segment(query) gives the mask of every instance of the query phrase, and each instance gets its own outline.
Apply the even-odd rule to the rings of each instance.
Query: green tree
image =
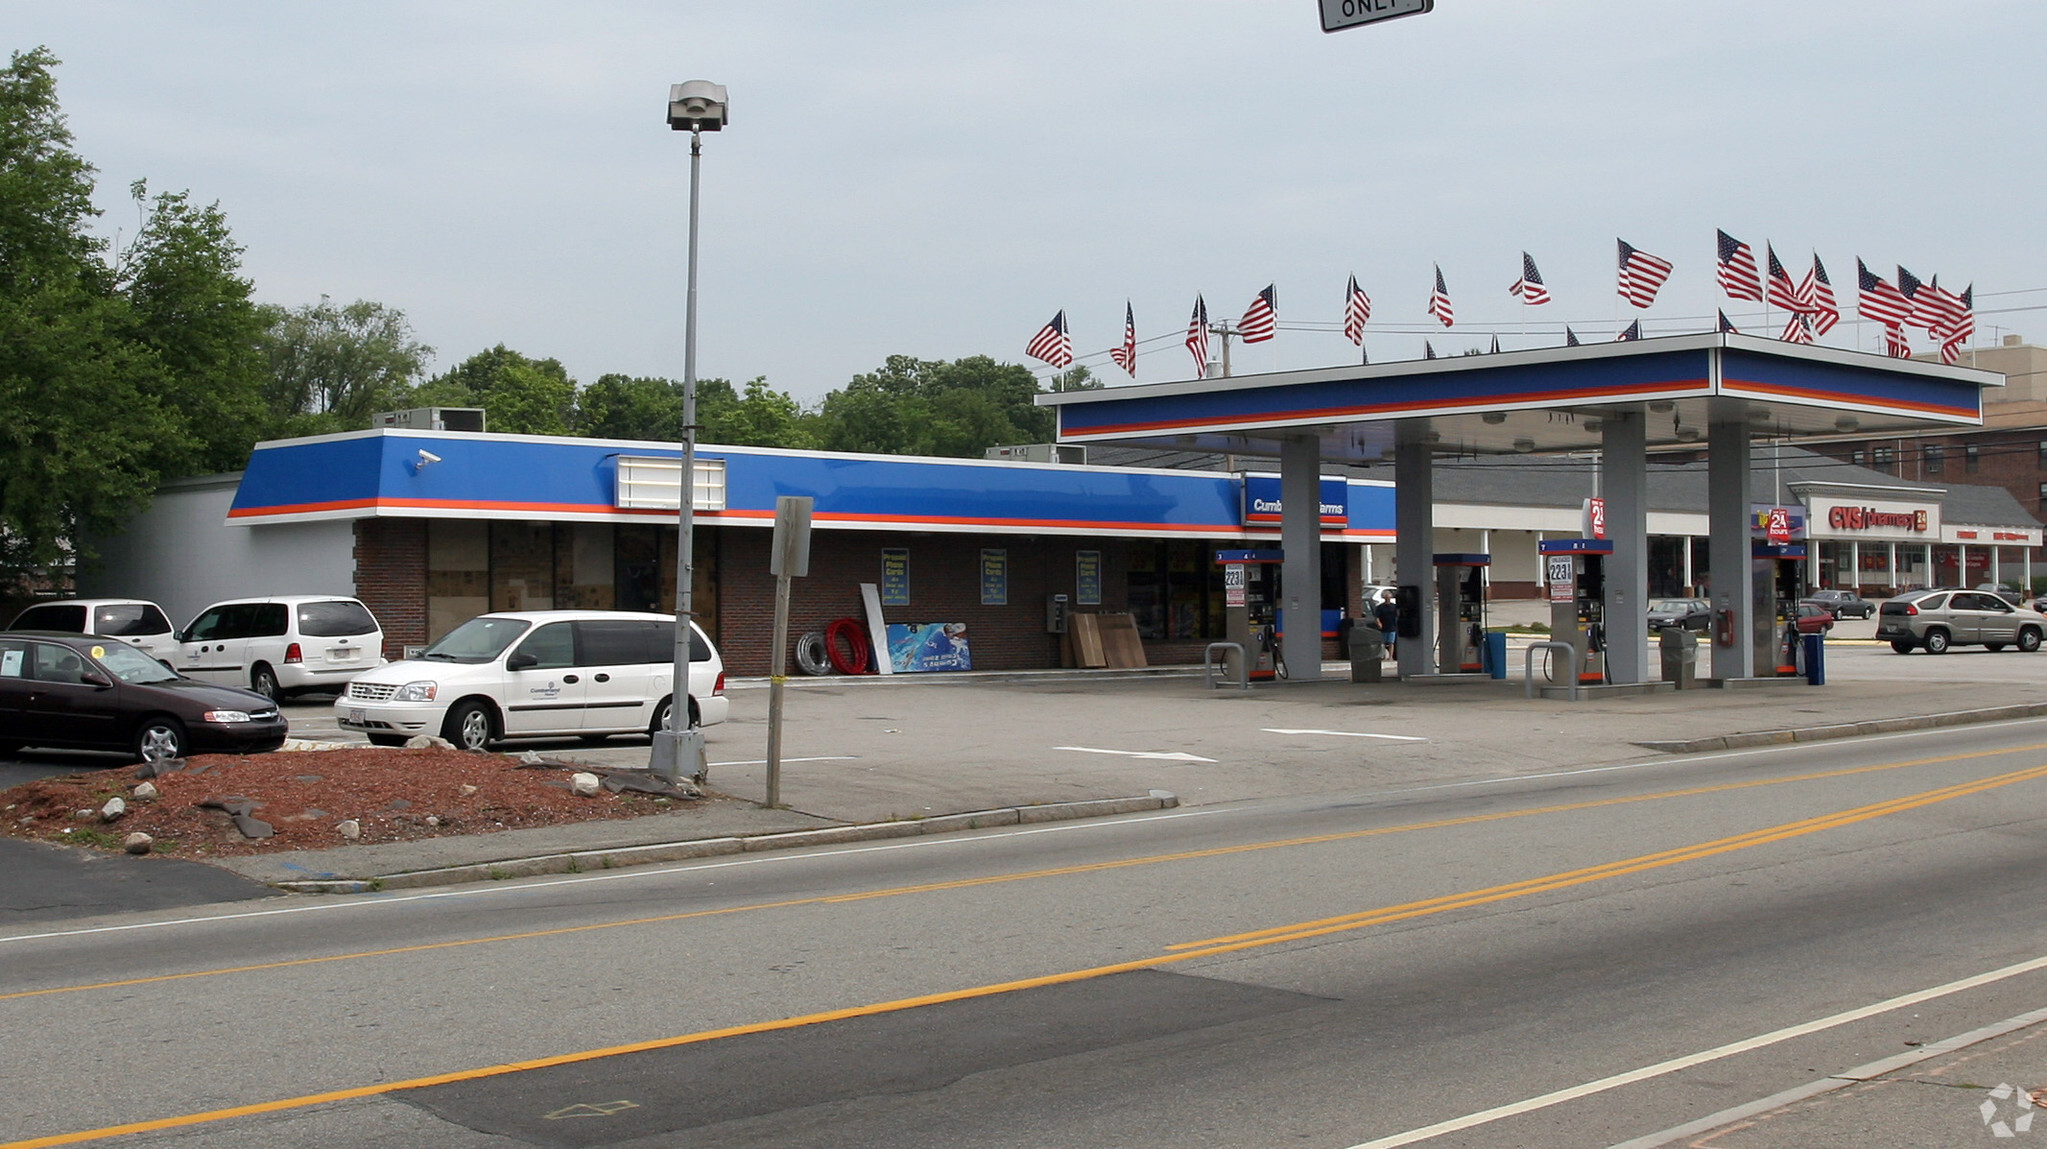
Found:
[[[409,406],[466,406],[486,408],[489,430],[496,432],[550,435],[570,435],[576,402],[576,386],[561,363],[553,358],[535,360],[499,344],[464,361],[449,371],[413,389],[406,400]]]
[[[979,456],[988,445],[1047,441],[1056,429],[1052,411],[1033,405],[1040,386],[1027,368],[979,355],[946,363],[892,355],[878,371],[857,376],[844,388],[827,395],[820,406],[821,446],[836,450],[968,457]]]
[[[707,404],[702,386],[699,391],[698,420],[702,440],[712,443],[799,449],[814,448],[819,445],[804,411],[793,397],[769,388],[764,377],[757,377],[746,384],[743,394],[732,395],[730,383],[716,379],[724,391]]]
[[[260,343],[268,367],[264,399],[278,435],[303,435],[362,429],[377,412],[396,408],[419,381],[434,349],[412,339],[412,328],[403,311],[364,299],[336,307],[325,295],[318,302],[288,309],[272,305],[259,309],[265,327]]]
[[[76,153],[56,97],[54,55],[42,48],[13,55],[0,80],[0,412],[0,566],[10,578],[64,560],[82,530],[109,531],[147,503],[165,458],[194,450],[193,431],[163,403],[163,363],[158,350],[134,338],[138,323],[150,329],[148,312],[139,322],[105,258],[106,244],[90,233],[94,168]]]
[[[681,440],[683,403],[680,384],[660,377],[634,377],[609,372],[578,392],[574,424],[575,434],[586,437],[673,442]]]

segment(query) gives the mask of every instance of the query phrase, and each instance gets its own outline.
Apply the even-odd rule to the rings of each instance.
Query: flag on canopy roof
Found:
[[[1949,335],[1951,339],[1965,340],[1975,335],[1975,323],[1973,315],[1973,283],[1957,297],[1960,308],[1956,320],[1950,324]]]
[[[1615,341],[1636,341],[1642,339],[1642,335],[1639,318],[1632,322],[1617,335]]]
[[[1055,368],[1065,368],[1072,363],[1072,345],[1063,308],[1041,330],[1030,342],[1025,350],[1027,355],[1043,360]]]
[[[1797,293],[1803,304],[1801,310],[1812,318],[1814,335],[1824,335],[1839,322],[1840,314],[1830,280],[1820,259],[1815,251],[1812,266],[1797,289]]]
[[[1800,311],[1802,306],[1795,286],[1775,254],[1772,246],[1766,242],[1767,282],[1765,290],[1766,303],[1795,312]]]
[[[1185,343],[1195,362],[1195,374],[1197,378],[1205,376],[1209,359],[1208,319],[1203,298],[1198,294],[1191,318]]]
[[[1914,295],[1913,325],[1925,327],[1934,338],[1944,338],[1947,331],[1960,321],[1966,309],[1958,295],[1939,286],[1937,274]]]
[[[1581,346],[1581,342],[1568,324],[1565,331],[1566,339],[1566,346],[1571,347]]]
[[[1540,305],[1549,302],[1551,298],[1531,256],[1524,251],[1521,277],[1509,287],[1510,294],[1519,296],[1525,305]]]
[[[1908,320],[1912,309],[1911,302],[1893,285],[1868,270],[1862,260],[1858,257],[1858,313],[1862,317],[1892,328]]]
[[[1897,283],[1900,294],[1909,302],[1910,308],[1902,323],[1912,326],[1926,326],[1921,322],[1922,314],[1918,296],[1923,288],[1922,281],[1900,265],[1897,268]]]
[[[1355,345],[1362,346],[1365,325],[1371,315],[1371,301],[1358,285],[1353,274],[1349,280],[1346,296],[1343,331],[1346,337]]]
[[[1747,244],[1737,240],[1722,230],[1716,230],[1718,247],[1718,260],[1717,275],[1719,283],[1730,298],[1763,301],[1762,287],[1752,250]]]
[[[1723,309],[1717,312],[1718,318],[1718,332],[1723,334],[1738,333],[1738,330],[1725,313]]]
[[[1886,354],[1891,357],[1902,358],[1910,358],[1911,352],[1908,340],[1901,324],[1888,324],[1884,326],[1886,349]]]
[[[1427,308],[1429,314],[1434,317],[1445,327],[1453,326],[1454,313],[1440,266],[1436,264],[1434,286]]]
[[[1617,240],[1619,257],[1618,280],[1618,294],[1638,308],[1646,308],[1653,304],[1656,294],[1671,272],[1673,266],[1670,262],[1638,250],[1623,240]]]
[[[1126,324],[1122,344],[1110,352],[1112,360],[1134,379],[1137,356],[1134,322],[1134,312],[1129,301],[1126,301]]]
[[[1437,357],[1430,342],[1425,339],[1425,359],[1432,360]]]
[[[1276,285],[1270,285],[1257,294],[1240,321],[1240,332],[1243,340],[1246,344],[1267,341],[1273,338],[1276,330]]]
[[[1814,342],[1814,329],[1811,315],[1803,312],[1795,312],[1789,318],[1781,338],[1787,342],[1801,344],[1810,344]]]

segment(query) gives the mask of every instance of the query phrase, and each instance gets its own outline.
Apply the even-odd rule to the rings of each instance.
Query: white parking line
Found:
[[[1070,746],[1055,746],[1054,750],[1121,756],[1149,760],[1214,763],[1218,760],[1180,752],[1166,752],[1138,751]]]
[[[1314,729],[1264,728],[1262,732],[1284,735],[1314,735],[1378,739],[1401,741],[1424,742],[1429,740],[1424,737],[1334,730]]]

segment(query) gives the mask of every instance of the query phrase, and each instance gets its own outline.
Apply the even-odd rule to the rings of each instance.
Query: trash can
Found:
[[[1483,670],[1493,679],[1504,680],[1507,676],[1507,657],[1506,636],[1504,632],[1489,631],[1484,633],[1481,662]]]
[[[1664,627],[1658,631],[1662,680],[1675,684],[1677,690],[1692,689],[1697,687],[1696,673],[1698,654],[1698,636],[1689,630],[1681,627]]]
[[[1360,620],[1350,628],[1348,638],[1348,654],[1351,665],[1351,675],[1353,683],[1369,683],[1382,681],[1382,662],[1385,652],[1384,633],[1375,626]]]
[[[1810,686],[1825,686],[1824,655],[1824,635],[1817,633],[1803,635],[1805,676]]]

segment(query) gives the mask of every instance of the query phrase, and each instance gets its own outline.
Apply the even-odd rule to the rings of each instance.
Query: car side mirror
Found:
[[[85,671],[80,674],[80,680],[82,684],[104,689],[112,687],[112,681],[106,676],[94,671]]]
[[[530,668],[539,664],[538,656],[524,652],[519,652],[511,655],[507,658],[505,664],[508,670],[516,671]]]

